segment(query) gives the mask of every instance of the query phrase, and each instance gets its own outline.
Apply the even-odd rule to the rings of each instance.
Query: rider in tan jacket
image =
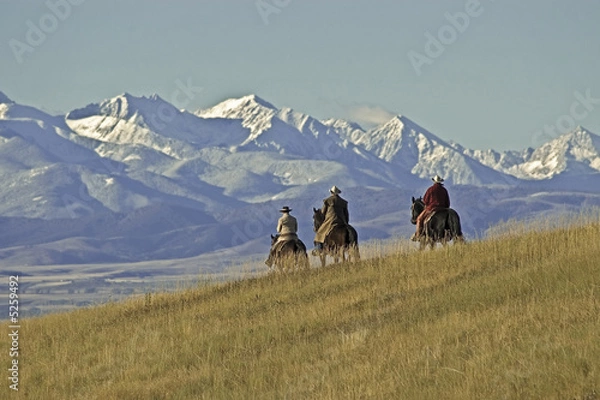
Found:
[[[297,238],[298,224],[296,218],[290,215],[291,210],[288,206],[284,206],[280,211],[284,214],[279,218],[277,226],[278,242],[285,241]]]
[[[284,214],[279,218],[277,225],[277,240],[271,247],[269,256],[265,262],[270,268],[272,265],[276,250],[278,244],[286,241],[298,239],[297,233],[298,227],[297,219],[289,213],[293,210],[288,207],[289,206],[285,206],[279,211]]]

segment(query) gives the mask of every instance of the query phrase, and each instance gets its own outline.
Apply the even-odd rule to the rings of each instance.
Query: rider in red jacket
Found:
[[[431,179],[434,181],[434,184],[428,188],[423,198],[423,201],[426,207],[422,213],[418,217],[416,223],[416,233],[410,238],[414,241],[417,240],[422,234],[422,230],[423,222],[436,211],[443,208],[450,208],[450,201],[448,192],[443,185],[444,180],[438,175]]]

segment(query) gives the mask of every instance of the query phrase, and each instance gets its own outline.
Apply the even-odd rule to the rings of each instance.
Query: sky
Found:
[[[127,92],[140,97],[157,94],[178,107],[192,111],[209,107],[229,98],[255,94],[278,107],[288,107],[320,119],[341,118],[355,121],[368,128],[402,114],[441,138],[474,149],[519,150],[537,146],[580,125],[600,135],[600,3],[596,0],[449,0],[445,1],[283,0],[74,0],[18,1],[0,0],[0,90],[17,103],[34,106],[56,115]]]

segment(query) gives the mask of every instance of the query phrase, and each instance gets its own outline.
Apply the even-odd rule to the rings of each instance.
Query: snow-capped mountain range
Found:
[[[422,194],[436,173],[444,177],[468,233],[481,232],[497,220],[600,204],[600,137],[580,127],[537,148],[518,151],[471,150],[441,139],[401,114],[382,125],[367,131],[354,122],[335,119],[319,120],[290,108],[280,108],[254,95],[224,101],[211,108],[193,112],[180,110],[156,95],[141,97],[124,94],[56,116],[13,101],[0,91],[0,171],[4,184],[0,190],[0,220],[6,228],[0,236],[0,265],[80,263],[188,257],[235,246],[241,253],[264,252],[268,247],[268,233],[272,233],[281,205],[291,205],[301,220],[301,239],[312,243],[311,208],[318,207],[332,185],[340,186],[350,203],[352,220],[364,240],[408,234],[412,230],[407,217],[411,196]]]

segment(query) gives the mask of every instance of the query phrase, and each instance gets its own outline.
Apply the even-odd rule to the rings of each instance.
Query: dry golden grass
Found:
[[[583,225],[535,232],[524,230],[483,241],[422,252],[402,251],[390,256],[375,257],[353,265],[341,265],[213,285],[177,293],[151,294],[123,302],[21,321],[20,392],[11,394],[7,382],[0,391],[0,398],[55,399],[487,399],[600,399],[600,223],[595,219]],[[0,349],[9,349],[7,334],[1,334]]]

